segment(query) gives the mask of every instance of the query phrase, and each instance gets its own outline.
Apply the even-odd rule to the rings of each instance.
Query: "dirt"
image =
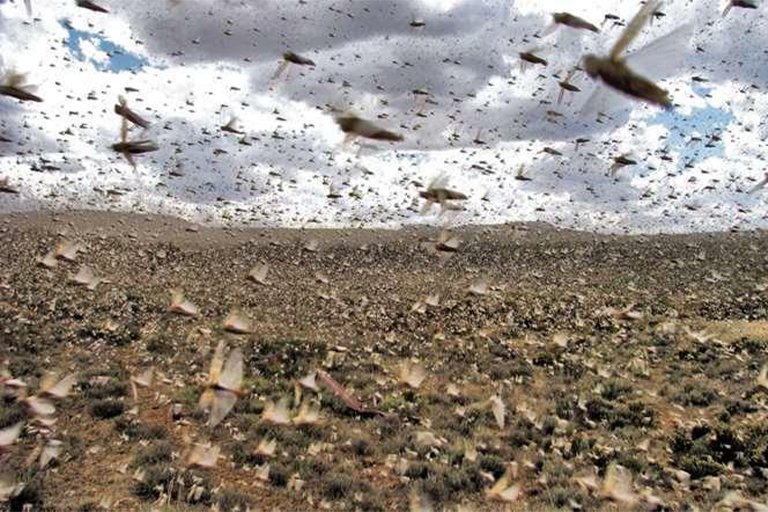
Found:
[[[0,215],[0,357],[33,394],[44,372],[77,373],[78,382],[70,396],[57,402],[57,423],[46,433],[28,420],[21,437],[0,460],[8,477],[28,487],[6,505],[15,510],[30,502],[35,510],[95,510],[105,496],[116,510],[206,510],[216,503],[225,511],[246,503],[254,510],[407,510],[412,493],[429,498],[435,509],[455,510],[459,503],[472,510],[627,509],[603,482],[608,469],[618,464],[631,472],[633,499],[644,508],[656,498],[668,510],[711,509],[736,492],[745,499],[764,501],[768,491],[767,390],[756,381],[768,358],[768,236],[762,232],[640,236],[602,236],[531,224],[463,228],[454,232],[463,240],[456,253],[436,253],[434,228],[395,231],[226,229],[197,226],[166,217],[83,212]],[[320,404],[322,424],[303,428],[267,426],[260,420],[265,401],[293,395],[296,381],[316,369],[324,369],[365,403],[389,415],[357,415],[327,391],[303,393]],[[216,343],[222,339],[245,354],[245,393],[222,424],[211,430],[195,409]],[[192,440],[220,444],[223,456],[213,470],[184,468],[184,453]],[[46,469],[24,463],[36,445],[49,436],[64,442],[63,454]],[[189,486],[195,476],[205,489],[201,500],[165,499],[170,471]],[[75,259],[48,269],[38,261],[64,239],[83,245]],[[236,307],[254,321],[254,334],[236,335],[223,331],[222,320]],[[128,379],[152,365],[161,376],[133,402]],[[494,500],[486,493],[506,472],[520,489],[515,501]],[[24,417],[18,399],[9,391],[0,406],[0,429]],[[168,312],[172,290],[180,290],[202,313],[193,318]],[[414,390],[398,380],[405,360],[426,369],[425,381]],[[107,281],[90,290],[69,281],[83,264]],[[140,488],[135,470],[167,475],[157,490]],[[251,453],[265,437],[278,440],[276,457],[267,460]],[[247,279],[248,270],[263,261],[269,265],[266,286]],[[494,394],[506,405],[505,425],[499,427],[488,403]],[[479,278],[489,285],[486,295],[472,295],[466,289]],[[123,406],[113,418],[100,417],[95,408],[115,405]],[[415,303],[436,292],[439,305],[413,309]],[[257,466],[270,463],[270,479],[257,479]],[[159,461],[147,462],[148,449],[166,453]],[[183,404],[181,418],[170,418],[173,403]],[[594,475],[597,490],[579,483]],[[289,488],[292,477],[305,483],[300,490]],[[476,447],[477,458],[470,457],[464,447]],[[418,441],[431,432],[430,447]]]

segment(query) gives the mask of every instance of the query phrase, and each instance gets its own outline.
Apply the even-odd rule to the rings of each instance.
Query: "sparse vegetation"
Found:
[[[173,447],[170,443],[161,441],[150,445],[139,452],[134,459],[133,466],[136,467],[152,466],[164,463],[169,463],[172,461]]]
[[[219,508],[223,512],[244,512],[249,509],[252,501],[250,495],[237,491],[228,489],[224,489],[218,493],[215,500]]]
[[[332,500],[340,500],[349,497],[358,487],[358,481],[352,475],[344,473],[338,473],[332,472],[322,477],[322,491],[324,496]]]
[[[122,401],[111,399],[96,400],[90,407],[91,414],[94,418],[101,419],[109,419],[120,415],[124,412],[125,406]]]
[[[119,417],[115,419],[115,430],[133,440],[144,440],[163,439],[168,436],[168,431],[163,425],[151,424],[144,424],[137,420]]]
[[[167,511],[215,506],[234,511],[258,505],[254,497],[299,511],[310,499],[334,509],[380,511],[406,508],[411,489],[417,489],[439,509],[463,502],[480,510],[500,510],[504,503],[488,500],[485,491],[515,468],[521,498],[530,509],[601,508],[603,500],[577,479],[594,473],[598,486],[611,466],[618,463],[635,477],[635,490],[649,489],[673,509],[687,502],[708,510],[732,488],[755,500],[768,491],[762,470],[768,466],[768,429],[756,421],[768,395],[755,379],[766,360],[757,328],[743,320],[738,329],[751,329],[750,337],[733,335],[730,344],[693,342],[682,326],[694,332],[706,318],[741,315],[739,289],[711,297],[696,279],[675,284],[680,293],[665,293],[664,276],[649,266],[628,291],[625,258],[639,258],[619,238],[605,244],[616,248],[610,274],[585,272],[586,260],[573,257],[572,272],[593,286],[574,285],[570,278],[548,285],[531,273],[547,273],[539,242],[501,243],[487,254],[461,253],[435,271],[427,257],[389,241],[371,254],[387,255],[384,262],[372,261],[363,280],[344,273],[359,266],[357,249],[331,247],[328,260],[310,254],[301,266],[285,260],[285,248],[263,244],[243,246],[235,258],[211,248],[195,252],[176,251],[176,271],[154,262],[154,275],[144,283],[128,271],[142,263],[124,240],[109,239],[107,249],[126,256],[114,264],[122,279],[85,299],[62,297],[46,273],[12,253],[10,270],[36,276],[0,304],[0,321],[7,331],[0,359],[9,358],[8,373],[27,382],[27,391],[7,389],[0,400],[0,430],[25,422],[19,437],[4,454],[16,480],[28,486],[9,502],[13,511],[29,502],[42,511],[53,502],[67,510],[92,510],[100,504],[91,491],[96,482],[116,491],[128,508],[141,510],[164,496]],[[244,353],[245,380],[233,408],[215,429],[206,426],[209,415],[198,407],[213,350],[221,337]],[[363,404],[387,414],[357,412],[325,386],[301,389],[302,398],[319,404],[324,423],[315,426],[269,425],[261,420],[266,401],[294,396],[297,381],[323,367]],[[25,459],[49,438],[31,426],[33,413],[22,397],[35,395],[49,370],[61,377],[72,371],[78,378],[69,397],[50,399],[56,410],[51,438],[61,442],[62,453],[41,472]],[[450,286],[467,265],[488,265],[503,278],[519,268],[514,287],[501,288],[493,295],[469,299]],[[254,254],[274,262],[271,272],[282,275],[273,288],[259,284],[259,295],[249,287],[218,283],[210,275],[227,275]],[[224,333],[218,323],[232,305],[219,303],[222,297],[239,304],[260,327],[252,337]],[[177,285],[184,270],[184,291],[206,314],[194,319],[167,313],[167,290]],[[444,283],[440,305],[416,314],[405,304],[435,284],[425,277],[427,267]],[[186,461],[191,444],[210,442],[222,450],[213,470],[196,469]],[[318,286],[312,273],[328,267],[341,302],[309,299]],[[425,381],[415,388],[399,382],[398,367],[407,358],[428,368]],[[603,313],[606,305],[621,310],[634,301],[646,317],[629,319]],[[499,395],[507,411],[501,426],[488,398]],[[391,262],[406,276],[383,278],[378,273]],[[275,454],[254,453],[262,440],[275,440]],[[157,371],[150,386],[136,378],[152,366]],[[28,311],[41,311],[44,321],[21,323]],[[567,347],[552,341],[555,333],[567,331]],[[110,253],[98,245],[89,256],[99,259]],[[296,416],[298,405],[289,399],[289,420]],[[148,241],[142,246],[147,253],[158,249]],[[56,301],[55,312],[39,307]],[[370,302],[361,307],[356,300],[365,295]],[[720,485],[720,493],[702,488]],[[728,325],[718,319],[718,333]]]

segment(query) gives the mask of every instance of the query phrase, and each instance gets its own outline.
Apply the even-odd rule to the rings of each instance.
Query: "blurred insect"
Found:
[[[252,454],[262,458],[270,458],[274,457],[276,453],[277,443],[276,439],[269,439],[265,438],[260,441],[256,449],[252,450]]]
[[[335,121],[340,128],[346,135],[344,142],[345,147],[350,142],[358,137],[381,141],[399,142],[405,140],[402,135],[382,128],[371,122],[350,113],[345,113],[336,116]]]
[[[167,311],[187,316],[198,316],[200,312],[198,307],[193,303],[185,298],[184,294],[177,290],[171,290],[171,303]]]
[[[128,120],[125,115],[121,114],[121,120],[120,142],[111,145],[111,149],[116,152],[121,153],[126,160],[135,168],[136,164],[133,155],[142,154],[159,150],[159,146],[153,141],[149,139],[132,140],[128,140]]]
[[[267,401],[264,406],[261,417],[261,421],[270,425],[290,425],[291,423],[289,405],[289,398],[283,397],[276,403],[270,400]]]
[[[651,26],[653,26],[654,21],[666,17],[666,13],[662,11],[658,10],[656,10],[652,12],[652,13],[649,21]]]
[[[490,287],[489,283],[487,279],[483,277],[479,277],[471,282],[469,286],[465,289],[467,294],[473,296],[483,296],[488,295],[490,291]]]
[[[242,311],[237,308],[233,308],[224,320],[223,325],[224,330],[236,334],[249,334],[254,332],[254,328],[252,320],[245,315]]]
[[[121,94],[118,98],[118,103],[114,107],[114,112],[135,125],[145,129],[149,128],[150,124],[149,122],[137,114],[128,107],[126,99]]]
[[[0,503],[4,503],[11,499],[20,495],[23,491],[25,487],[25,483],[14,483],[14,480],[8,475],[4,473],[0,473]]]
[[[531,181],[532,179],[527,174],[527,170],[524,164],[521,164],[518,168],[517,173],[516,171],[515,179],[519,181]]]
[[[329,184],[329,191],[326,196],[328,198],[334,200],[338,199],[344,196],[342,194],[333,184]]]
[[[418,389],[426,378],[426,371],[422,365],[411,363],[410,361],[406,361],[400,366],[399,373],[399,381],[413,389]]]
[[[409,512],[435,512],[434,504],[433,503],[429,496],[419,491],[418,487],[412,487],[409,497]]]
[[[300,389],[307,389],[316,392],[316,393],[320,391],[320,389],[317,383],[317,371],[312,371],[296,383],[300,386]]]
[[[63,240],[56,244],[55,250],[55,257],[59,259],[63,259],[67,261],[75,261],[78,252],[84,248],[80,244],[73,242],[69,240]]]
[[[758,183],[751,189],[746,193],[750,195],[753,194],[757,192],[763,188],[768,184],[768,172],[766,172],[763,180],[762,180]]]
[[[612,48],[607,57],[600,57],[591,54],[584,57],[581,65],[590,77],[600,80],[614,90],[634,98],[668,109],[672,109],[672,102],[667,91],[657,85],[649,78],[640,74],[649,75],[648,71],[652,71],[656,74],[663,74],[676,68],[687,46],[692,25],[686,24],[631,55],[623,58],[622,54],[639,33],[660,4],[660,0],[654,0],[646,3],[634,17]],[[584,111],[589,111],[598,101],[599,88],[585,105]]]
[[[62,441],[55,439],[48,439],[42,446],[39,451],[38,466],[41,470],[46,468],[54,459],[58,459],[63,451],[64,446]]]
[[[458,236],[454,235],[447,229],[443,229],[439,232],[435,243],[434,248],[438,255],[443,259],[458,251],[462,241]]]
[[[727,16],[731,9],[735,7],[747,9],[757,9],[758,5],[757,0],[729,0],[729,1],[722,14],[723,17]]]
[[[574,93],[581,92],[580,88],[572,84],[570,81],[577,69],[575,68],[568,72],[566,76],[563,80],[558,82],[560,89],[557,101],[558,104],[561,104],[566,92],[572,92]]]
[[[186,464],[190,467],[205,469],[211,469],[216,467],[220,454],[221,449],[220,446],[209,443],[194,443],[189,449],[185,458]]]
[[[0,82],[0,95],[12,97],[22,101],[28,101],[43,102],[42,98],[32,93],[35,87],[26,84],[26,75],[18,73],[12,70],[8,70],[3,75],[2,82]]]
[[[220,129],[223,131],[234,134],[242,135],[246,133],[240,129],[239,122],[238,118],[236,116],[232,115],[227,123],[221,126]]]
[[[411,308],[411,312],[416,312],[420,314],[424,314],[429,307],[439,307],[439,294],[435,293],[428,295],[422,297],[413,304]]]
[[[530,50],[521,52],[520,51],[518,55],[520,59],[520,67],[521,71],[525,71],[528,64],[547,66],[549,61],[535,54],[539,50],[535,48]]]
[[[760,372],[756,380],[758,386],[763,388],[768,392],[768,364],[764,364],[762,367]]]
[[[55,412],[55,407],[52,400],[61,399],[65,398],[70,393],[71,389],[77,381],[77,375],[71,374],[57,382],[55,374],[47,374],[41,381],[39,390],[35,395],[24,398],[23,401],[35,417],[43,418],[52,416]]]
[[[564,118],[566,116],[562,113],[554,110],[548,110],[545,115],[545,121],[550,122],[548,123],[558,124],[559,120]]]
[[[6,428],[0,429],[0,455],[6,450],[17,440],[21,433],[23,426],[23,422],[19,422]]]
[[[322,370],[318,370],[316,374],[323,386],[326,388],[338,398],[342,400],[347,407],[358,413],[366,415],[379,415],[387,417],[393,416],[393,414],[388,413],[375,409],[369,408],[353,395],[329,374]]]
[[[490,489],[486,490],[486,495],[490,498],[498,501],[507,502],[514,502],[518,500],[521,494],[521,486],[518,484],[511,484],[515,473],[509,468],[505,473]]]
[[[574,143],[575,147],[575,151],[578,151],[581,146],[591,141],[591,139],[582,137],[575,139]]]
[[[0,193],[19,194],[18,190],[10,185],[8,177],[2,177],[0,180]]]
[[[552,14],[553,22],[544,32],[543,36],[547,36],[556,30],[560,26],[567,26],[575,29],[586,30],[597,33],[601,30],[597,26],[581,18],[566,12],[557,12]]]
[[[71,279],[72,282],[78,285],[83,286],[90,290],[95,290],[100,283],[105,282],[105,280],[96,276],[95,272],[90,267],[83,265],[75,275]]]
[[[603,20],[601,24],[601,28],[605,26],[605,24],[609,21],[613,23],[613,26],[620,26],[624,23],[621,22],[621,18],[617,15],[610,13],[609,13],[605,15]]]
[[[151,367],[146,370],[137,376],[131,376],[130,381],[134,402],[138,402],[138,387],[147,388],[152,386],[154,374],[154,369],[155,368]]]
[[[13,377],[8,368],[9,360],[4,360],[0,369],[0,386],[13,389],[14,390],[18,390],[22,389],[26,387],[26,383],[20,379]]]
[[[110,12],[106,8],[102,7],[94,2],[90,0],[76,0],[75,2],[78,7],[90,10],[95,12],[106,13]]]
[[[316,65],[313,60],[297,54],[292,51],[288,51],[282,54],[282,60],[277,69],[270,79],[270,83],[274,84],[286,70],[292,64],[305,67],[313,67]]]
[[[432,180],[427,190],[418,192],[420,197],[427,200],[420,212],[421,216],[427,214],[435,203],[439,204],[441,208],[441,214],[450,209],[457,209],[448,201],[460,201],[467,200],[468,196],[461,192],[454,190],[448,188],[448,174],[442,173]]]
[[[489,400],[490,406],[498,427],[503,430],[505,426],[506,409],[505,405],[502,400],[498,395],[493,395]]]
[[[482,137],[483,132],[482,128],[478,128],[478,129],[474,138],[472,141],[474,144],[481,145],[486,145],[487,143]]]
[[[637,161],[630,158],[631,153],[627,153],[613,158],[613,163],[610,169],[610,177],[614,178],[619,169],[629,166],[637,165]]]
[[[269,265],[266,263],[260,263],[251,269],[248,274],[249,279],[255,282],[263,285],[267,285],[268,283],[266,279],[269,269]]]
[[[605,499],[609,499],[621,504],[626,507],[630,508],[636,505],[639,500],[639,496],[633,492],[632,476],[628,469],[613,463],[607,468],[602,486],[600,489],[599,496]]]
[[[239,348],[231,351],[225,361],[226,344],[222,340],[217,347],[212,360],[206,387],[199,401],[199,407],[204,410],[210,409],[208,427],[214,427],[219,424],[234,406],[238,398],[242,393],[241,389],[243,376],[243,356]]]
[[[426,117],[423,112],[428,102],[430,102],[430,97],[431,95],[429,91],[425,89],[415,89],[411,92],[416,98],[415,115],[421,117]],[[436,102],[431,101],[432,105]]]
[[[309,401],[305,400],[301,404],[297,413],[291,420],[295,426],[314,425],[319,425],[322,421],[320,415],[320,411],[318,406],[312,405]]]
[[[50,251],[44,256],[38,259],[38,263],[43,266],[47,268],[54,268],[58,265],[58,261],[56,257],[55,251]]]

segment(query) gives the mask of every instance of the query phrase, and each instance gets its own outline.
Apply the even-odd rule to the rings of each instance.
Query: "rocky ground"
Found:
[[[768,384],[759,384],[761,368],[768,362],[768,236],[763,232],[670,236],[605,236],[557,230],[543,225],[513,225],[457,230],[462,242],[457,253],[435,253],[433,230],[375,231],[229,230],[198,227],[171,218],[83,212],[4,215],[0,217],[0,359],[7,359],[7,375],[23,380],[34,395],[45,372],[78,376],[70,395],[56,401],[56,424],[40,427],[9,386],[0,405],[0,429],[25,422],[19,440],[0,452],[0,478],[25,485],[7,493],[11,511],[30,503],[33,510],[246,510],[436,510],[667,509],[671,510],[754,509],[768,497]],[[215,347],[221,339],[244,352],[244,394],[219,426],[208,428],[205,413],[195,410]],[[268,401],[289,397],[295,414],[296,381],[322,368],[364,403],[387,414],[358,414],[327,389],[302,393],[320,410],[320,421],[301,426],[267,424],[262,413]],[[191,443],[205,440],[222,448],[215,469],[189,468],[185,454]],[[64,239],[82,245],[73,262],[60,258],[52,269],[39,261]],[[234,307],[253,321],[253,334],[226,333],[222,322]],[[170,312],[171,290],[178,290],[201,311],[195,318]],[[153,366],[158,374],[152,386],[132,395],[129,379]],[[70,281],[84,264],[105,280],[92,290]],[[38,449],[51,439],[61,441],[59,456],[40,469]],[[250,269],[262,262],[269,264],[266,285],[247,279]],[[257,449],[264,440],[277,442],[274,455]]]

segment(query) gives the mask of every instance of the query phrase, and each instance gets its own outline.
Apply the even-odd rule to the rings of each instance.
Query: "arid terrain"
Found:
[[[513,225],[459,229],[459,251],[438,256],[433,248],[437,230],[371,231],[258,230],[201,228],[172,218],[79,212],[0,215],[0,360],[7,360],[6,378],[22,379],[33,396],[46,372],[78,377],[69,395],[56,400],[56,423],[41,427],[15,391],[6,387],[0,407],[0,429],[25,422],[19,439],[0,453],[0,472],[7,483],[25,483],[7,496],[10,510],[55,510],[311,510],[625,510],[629,509],[704,510],[757,510],[768,494],[768,385],[758,379],[768,357],[768,236],[762,232],[669,236],[604,236],[559,230],[543,225]],[[245,363],[243,391],[232,411],[213,429],[197,406],[215,347],[222,340],[242,351]],[[376,414],[358,414],[325,387],[303,390],[303,403],[319,407],[320,419],[300,426],[265,423],[264,406],[287,396],[294,416],[299,379],[323,369]],[[186,453],[193,442],[209,442],[222,448],[215,469],[188,468]],[[226,333],[222,322],[235,307],[253,321],[251,334]],[[64,239],[82,246],[71,262],[61,257],[50,267],[39,262]],[[169,312],[173,289],[200,308],[197,317]],[[105,280],[91,290],[70,280],[84,264]],[[61,452],[41,470],[37,446],[59,440]],[[153,385],[132,391],[131,378],[154,366]],[[249,270],[263,262],[269,266],[265,284],[248,279]],[[263,447],[274,439],[274,453]]]

